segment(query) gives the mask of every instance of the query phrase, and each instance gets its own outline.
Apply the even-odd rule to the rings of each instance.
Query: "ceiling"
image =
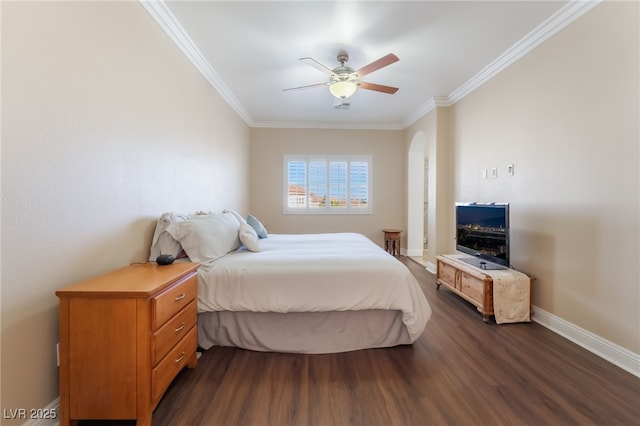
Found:
[[[573,20],[586,2],[552,1],[189,1],[184,0],[157,2],[140,0],[144,6],[241,117],[252,127],[286,127],[404,129],[437,105],[450,105],[468,93]],[[397,54],[399,61],[365,76],[363,81],[398,87],[398,92],[392,95],[359,88],[348,100],[349,109],[336,109],[327,86],[291,91],[282,91],[287,88],[327,82],[328,76],[298,59],[309,56],[331,69],[339,66],[336,57],[341,50],[349,54],[348,66],[357,69],[389,53]]]

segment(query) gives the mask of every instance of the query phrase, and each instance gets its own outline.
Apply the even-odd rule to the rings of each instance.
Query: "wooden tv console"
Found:
[[[436,255],[437,267],[436,285],[438,289],[443,285],[464,299],[477,307],[477,309],[482,315],[484,322],[489,322],[490,318],[494,315],[493,290],[493,279],[481,269],[460,260],[463,255]],[[506,271],[510,271],[517,272],[511,268]],[[529,309],[532,314],[531,305]]]

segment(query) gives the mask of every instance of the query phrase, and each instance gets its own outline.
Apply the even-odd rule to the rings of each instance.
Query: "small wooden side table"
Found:
[[[385,250],[394,256],[398,256],[400,253],[401,234],[402,230],[398,229],[384,229],[383,231],[385,235]]]

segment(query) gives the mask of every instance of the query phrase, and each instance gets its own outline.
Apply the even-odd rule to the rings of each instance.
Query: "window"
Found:
[[[368,214],[372,213],[371,202],[371,186],[370,182],[371,162],[371,156],[288,156],[284,157],[284,212],[290,214]]]

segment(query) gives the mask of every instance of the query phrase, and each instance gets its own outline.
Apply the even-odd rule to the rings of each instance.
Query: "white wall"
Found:
[[[59,396],[55,346],[58,339],[58,301],[54,294],[56,289],[82,279],[146,258],[156,219],[164,211],[221,210],[225,208],[249,209],[249,130],[137,2],[2,2],[2,167],[1,328],[2,384],[1,405],[2,409],[42,408]],[[2,425],[23,423],[3,419]]]
[[[433,144],[428,142],[428,135],[423,131],[419,131],[412,135],[407,148],[407,199],[406,238],[407,246],[406,255],[414,257],[423,257],[424,247],[423,239],[425,234],[425,228],[424,221],[425,213],[424,208],[425,198],[425,164],[429,155],[429,151]],[[427,194],[433,196],[433,191]],[[430,127],[435,129],[435,125]]]
[[[411,151],[421,138],[425,138],[423,151],[419,154],[428,158],[429,165],[428,172],[428,227],[427,231],[428,239],[428,251],[426,256],[422,256],[427,261],[427,269],[433,272],[436,268],[435,255],[451,253],[455,250],[455,245],[449,230],[453,223],[453,210],[454,200],[452,194],[453,182],[453,166],[451,154],[451,143],[449,130],[450,116],[448,107],[437,107],[405,130],[405,139],[408,146],[409,158],[413,157],[415,161],[420,162]],[[412,256],[421,256],[422,247],[422,235],[420,224],[414,226],[418,220],[423,221],[423,208],[422,201],[424,201],[423,188],[414,182],[424,182],[424,171],[416,172],[416,165],[409,169],[410,193],[408,203],[410,211],[407,225],[414,247],[420,247],[419,253],[412,249],[407,253]],[[419,199],[418,204],[411,197]]]
[[[635,353],[640,354],[640,278],[638,257],[640,236],[639,118],[640,64],[639,4],[635,2],[604,2],[481,87],[451,107],[451,131],[453,160],[454,198],[461,201],[505,201],[511,203],[511,253],[513,266],[534,275],[534,305]],[[498,169],[498,178],[481,179],[482,169]],[[507,176],[508,164],[514,164],[515,175]]]
[[[347,232],[358,232],[365,235],[382,247],[384,239],[383,228],[403,228],[405,212],[404,191],[406,179],[406,161],[402,131],[337,130],[315,129],[251,129],[251,209],[271,232],[284,233]],[[283,188],[283,158],[284,154],[352,154],[372,156],[372,197],[373,215],[301,215],[283,214],[282,194]],[[402,237],[404,247],[406,236]]]

